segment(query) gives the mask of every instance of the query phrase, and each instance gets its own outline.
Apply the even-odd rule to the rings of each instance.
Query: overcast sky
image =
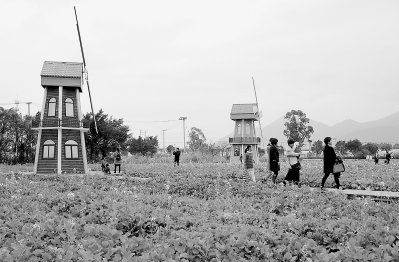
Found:
[[[134,121],[156,121],[175,120],[183,116],[187,117],[186,130],[194,126],[202,129],[209,141],[215,141],[233,131],[233,122],[228,118],[233,103],[255,103],[252,81],[254,76],[257,89],[259,106],[263,113],[262,126],[269,124],[292,109],[301,109],[311,119],[332,125],[349,118],[361,122],[379,119],[399,110],[399,1],[347,1],[207,1],[163,1],[34,1],[2,0],[0,10],[0,82],[1,88],[0,103],[8,103],[16,101],[42,103],[43,89],[40,84],[40,73],[44,61],[82,62],[73,9],[76,5],[86,58],[94,109],[96,113],[101,108],[110,116],[124,119],[136,138],[143,129],[149,135],[157,135],[162,146],[162,129],[166,129],[166,143],[182,147],[183,135],[182,121],[154,123],[134,123]],[[82,112],[91,111],[86,85],[82,95]],[[27,105],[20,104],[22,114],[27,114]],[[31,111],[36,112],[42,109],[32,105]]]

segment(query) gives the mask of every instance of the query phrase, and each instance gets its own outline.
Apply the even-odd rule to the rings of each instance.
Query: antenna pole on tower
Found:
[[[98,132],[97,125],[93,108],[91,94],[89,85],[88,74],[86,66],[86,63],[83,48],[80,32],[79,28],[77,15],[75,5],[74,7],[75,15],[78,34],[80,45],[81,51],[84,67],[84,72],[86,75],[86,79],[88,90],[90,101],[91,108],[94,122],[95,126],[96,133],[98,134]]]
[[[263,148],[264,147],[264,143],[263,134],[261,126],[260,114],[259,109],[257,96],[255,84],[254,77],[252,77],[254,90],[256,101],[257,110],[258,112],[257,111],[259,118],[259,122],[261,135],[262,141]]]

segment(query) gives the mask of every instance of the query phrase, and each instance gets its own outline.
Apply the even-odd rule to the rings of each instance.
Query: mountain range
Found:
[[[342,140],[346,141],[356,139],[360,140],[362,142],[368,142],[383,143],[381,142],[394,143],[399,142],[399,111],[381,119],[367,122],[359,122],[349,119],[343,121],[331,126],[329,126],[323,123],[310,119],[308,125],[313,126],[314,132],[310,139],[313,141],[322,140],[328,136],[332,137],[336,141]],[[263,138],[267,141],[273,136],[283,143],[288,139],[282,134],[285,129],[284,123],[286,123],[283,116],[273,122],[262,128]],[[217,141],[228,141],[228,138],[233,136],[233,132],[221,138]],[[258,127],[256,133],[258,137],[262,136]]]

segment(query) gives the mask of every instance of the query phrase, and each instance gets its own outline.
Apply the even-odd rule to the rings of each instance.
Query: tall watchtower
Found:
[[[32,123],[32,129],[38,130],[38,138],[36,146],[36,150],[34,170],[35,173],[58,173],[65,172],[70,173],[75,171],[87,173],[87,163],[84,133],[89,130],[89,122],[82,120],[80,93],[82,92],[83,78],[83,67],[82,63],[68,62],[59,62],[45,61],[41,73],[41,84],[44,89],[41,117],[40,121]]]
[[[234,133],[234,137],[229,137],[229,142],[232,146],[231,147],[231,154],[230,163],[239,163],[241,154],[243,155],[243,159],[245,155],[244,151],[247,145],[251,145],[255,162],[258,163],[259,159],[258,154],[258,146],[261,142],[261,138],[256,136],[255,125],[255,121],[258,121],[259,119],[258,109],[256,104],[233,104],[230,116],[231,120],[235,121]]]

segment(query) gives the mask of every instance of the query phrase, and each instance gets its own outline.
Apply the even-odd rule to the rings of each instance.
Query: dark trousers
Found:
[[[179,159],[175,159],[174,162],[174,166],[179,166]]]
[[[291,181],[295,183],[296,184],[298,184],[300,179],[300,170],[298,169],[291,168],[293,169],[289,169],[287,174],[285,178],[286,181]]]
[[[339,176],[340,178],[340,173],[333,173],[335,182],[336,183],[336,187],[338,188],[340,187]],[[324,187],[325,182],[331,173],[325,173],[325,174],[322,180],[322,187]]]
[[[103,163],[101,166],[103,173],[105,170],[105,165]]]
[[[120,172],[121,164],[115,164],[114,171],[115,174],[116,172],[117,166],[119,169],[119,174]]]

